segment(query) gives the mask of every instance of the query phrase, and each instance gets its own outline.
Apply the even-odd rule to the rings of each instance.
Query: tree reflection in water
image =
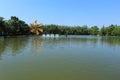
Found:
[[[61,37],[56,39],[54,38],[44,38],[46,39],[39,37],[41,36],[18,36],[14,37],[5,37],[7,38],[0,37],[0,59],[1,61],[4,55],[9,55],[16,56],[18,54],[25,53],[26,55],[26,51],[29,50],[27,53],[30,52],[33,54],[38,55],[38,53],[41,53],[42,47],[50,49],[54,49],[56,46],[56,48],[58,47],[59,49],[60,45],[63,49],[65,46],[66,45],[70,45],[72,48],[74,44],[75,45],[78,47],[81,45],[84,47],[85,46],[88,44],[91,46],[96,47],[96,45],[100,46],[103,45],[103,46],[107,45],[113,47],[120,46],[120,37],[102,37],[98,36],[100,37],[96,36],[95,37],[87,36],[68,36],[67,38],[65,37]],[[43,45],[44,42],[44,47]],[[100,44],[97,44],[98,43]]]
[[[20,36],[16,37],[7,37],[0,41],[0,56],[5,55],[3,54],[8,55],[16,56],[18,54],[22,53],[22,51],[26,46],[28,43],[27,43],[29,39],[27,38],[29,37],[23,36]]]

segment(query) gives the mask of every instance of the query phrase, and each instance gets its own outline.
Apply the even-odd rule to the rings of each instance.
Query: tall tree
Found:
[[[3,17],[0,17],[0,35],[4,35],[5,31],[5,22]]]
[[[98,35],[99,31],[99,28],[96,26],[94,26],[90,28],[90,34],[93,35]]]
[[[29,33],[30,27],[24,22],[25,21],[19,20],[19,18],[15,16],[11,16],[11,18],[6,22],[7,28],[8,29],[9,29],[7,36],[8,35],[16,35],[25,34]]]

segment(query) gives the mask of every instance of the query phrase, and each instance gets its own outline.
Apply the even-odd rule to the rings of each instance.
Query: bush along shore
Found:
[[[90,27],[86,25],[82,26],[68,26],[60,25],[51,24],[47,25],[43,25],[43,33],[41,34],[53,34],[68,35],[94,35],[109,36],[120,36],[120,26],[118,25],[114,25],[112,24],[108,26],[103,26],[100,28],[97,27],[99,26],[94,26]],[[11,16],[9,20],[4,20],[4,18],[2,17],[0,17],[0,36],[10,36],[25,35],[29,35],[34,34],[30,32],[31,28],[25,21],[21,20],[17,17],[15,16]]]

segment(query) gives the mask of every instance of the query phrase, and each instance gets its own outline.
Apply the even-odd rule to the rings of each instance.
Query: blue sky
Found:
[[[5,19],[9,19],[11,15],[12,16],[16,16],[20,18],[20,19],[26,21],[29,25],[29,23],[35,21],[33,20],[37,20],[40,22],[38,23],[49,24],[67,25],[73,26],[74,25],[86,25],[91,26],[96,25],[100,27],[104,25],[116,24],[120,25],[120,0],[0,0],[0,16],[4,17]]]

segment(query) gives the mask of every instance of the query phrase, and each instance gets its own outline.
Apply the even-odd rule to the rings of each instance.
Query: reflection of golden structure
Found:
[[[36,38],[33,42],[33,44],[35,49],[35,53],[37,56],[38,52],[39,54],[42,48],[42,46],[43,44],[41,39]]]

